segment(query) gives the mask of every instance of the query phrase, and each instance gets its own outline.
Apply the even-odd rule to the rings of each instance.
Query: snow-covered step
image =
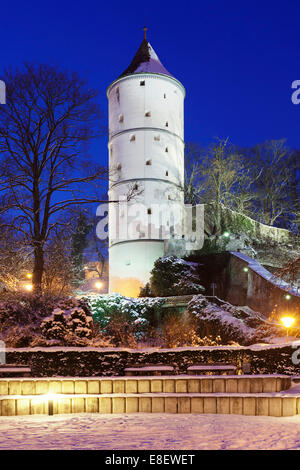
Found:
[[[194,376],[188,375],[176,375],[178,376],[142,377],[109,377],[87,378],[80,377],[48,378],[8,379],[0,379],[0,395],[42,395],[50,392],[62,394],[83,394],[146,393],[267,393],[278,392],[289,389],[291,385],[291,377],[282,375],[237,375],[233,376],[215,375],[211,376],[199,375]]]
[[[31,368],[25,365],[7,364],[1,364],[0,367],[0,377],[30,377],[31,375]]]
[[[173,366],[163,365],[148,365],[146,366],[137,366],[125,367],[124,372],[125,376],[139,376],[137,375],[144,376],[150,375],[152,376],[171,375],[175,373],[174,368]]]
[[[221,374],[236,374],[237,372],[237,366],[236,366],[232,364],[197,364],[195,365],[189,366],[187,369],[187,374],[192,375],[199,375],[207,373],[216,374],[220,373]]]
[[[282,392],[278,393],[248,394],[207,394],[203,395],[198,393],[187,394],[169,393],[147,394],[138,394],[70,395],[26,396],[17,395],[0,397],[0,416],[13,416],[41,414],[95,413],[109,414],[114,413],[118,414],[125,413],[187,413],[214,414],[234,414],[258,416],[292,416],[300,413],[300,388],[293,393]]]
[[[22,369],[30,367],[27,365],[17,364],[13,364],[1,363],[0,366],[0,371],[2,368],[6,369],[4,368],[11,367],[18,368]]]

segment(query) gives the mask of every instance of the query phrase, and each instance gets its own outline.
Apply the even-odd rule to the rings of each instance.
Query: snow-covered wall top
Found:
[[[285,281],[279,278],[274,275],[269,271],[262,266],[259,262],[242,253],[232,251],[234,252],[230,252],[232,255],[237,257],[246,263],[247,263],[249,269],[256,273],[263,278],[272,284],[273,286],[283,290],[288,293],[295,296],[300,297],[300,291],[295,288]]]

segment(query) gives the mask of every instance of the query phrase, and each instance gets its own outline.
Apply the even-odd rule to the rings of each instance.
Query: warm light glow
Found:
[[[49,400],[52,400],[58,397],[57,396],[56,394],[52,392],[48,392],[48,393],[44,395],[45,398]]]
[[[285,296],[286,300],[290,300],[291,299],[291,295],[288,294]]]
[[[27,291],[32,291],[33,287],[33,285],[31,284],[27,284],[26,283],[25,288]]]
[[[45,396],[48,402],[48,415],[51,416],[54,414],[54,398],[56,398],[56,395],[52,392],[48,392]]]
[[[244,272],[248,272],[250,270],[246,267],[244,267],[243,270]]]
[[[27,273],[26,276],[26,278],[31,279],[32,278],[32,274],[31,273]]]
[[[285,316],[287,317],[282,317],[280,321],[281,321],[281,322],[286,328],[290,328],[295,322],[295,319],[293,317]]]
[[[95,286],[97,289],[101,289],[103,285],[102,282],[97,282],[96,281]]]
[[[226,238],[230,237],[230,233],[227,231],[223,233],[223,237],[227,237]]]
[[[115,277],[111,277],[110,280],[110,291],[111,293],[115,292],[129,297],[137,298],[139,295],[140,290],[143,285],[139,279],[131,277],[120,279],[122,278]]]

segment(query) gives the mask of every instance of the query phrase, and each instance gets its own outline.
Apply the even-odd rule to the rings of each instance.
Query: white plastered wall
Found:
[[[151,208],[153,204],[163,205],[166,215],[166,226],[162,228],[160,220],[159,234],[151,229],[146,219],[146,231],[142,229],[135,239],[128,235],[128,242],[123,237],[121,241],[115,239],[120,224],[128,223],[120,218],[115,204],[110,205],[109,223],[110,245],[109,252],[110,292],[118,291],[127,295],[133,295],[129,280],[133,286],[137,286],[134,295],[138,294],[139,289],[149,278],[150,272],[156,259],[164,254],[163,236],[169,231],[170,222],[168,216],[169,212],[176,211],[178,221],[178,209],[181,213],[183,205],[184,157],[183,113],[184,89],[181,84],[174,79],[164,76],[143,73],[122,78],[113,83],[108,90],[109,108],[109,161],[111,176],[109,195],[110,200],[118,200],[119,196],[126,196],[134,184],[137,184],[137,196],[129,201],[129,212],[134,204],[141,203],[147,208]]]

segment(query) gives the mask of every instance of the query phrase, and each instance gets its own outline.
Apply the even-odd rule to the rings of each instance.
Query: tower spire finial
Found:
[[[146,37],[147,33],[147,29],[148,29],[146,26],[143,28],[144,32],[144,40],[147,40],[147,35]]]

